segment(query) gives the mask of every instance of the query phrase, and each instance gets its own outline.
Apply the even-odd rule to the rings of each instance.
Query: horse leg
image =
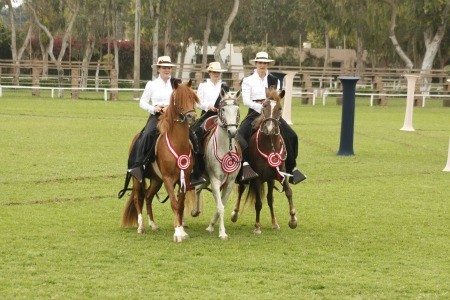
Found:
[[[220,221],[219,238],[221,239],[225,239],[229,238],[225,231],[224,218],[224,214],[226,205],[228,198],[232,191],[234,186],[234,179],[230,180],[228,180],[225,187],[222,191],[222,196],[221,198],[223,210],[221,212],[220,217]]]
[[[290,215],[289,226],[291,229],[295,229],[297,226],[297,220],[296,213],[293,202],[292,197],[293,194],[288,182],[286,180],[284,183],[285,194],[287,198],[289,203]]]
[[[142,213],[143,201],[143,192],[141,183],[135,178],[133,178],[133,199],[135,207],[137,212],[138,220],[138,225],[137,232],[140,234],[146,233],[146,231],[144,225]]]
[[[189,237],[184,230],[182,223],[184,206],[184,193],[180,192],[178,194],[178,200],[174,191],[174,185],[173,181],[169,179],[164,179],[164,185],[166,190],[170,198],[171,205],[174,215],[174,224],[175,232],[173,237],[175,242],[182,242],[182,240]]]
[[[154,221],[154,219],[152,207],[152,203],[153,199],[156,194],[160,189],[162,185],[162,182],[156,179],[152,179],[150,183],[150,185],[146,192],[145,198],[149,224],[154,232],[159,230],[159,228]]]
[[[239,183],[238,188],[238,199],[236,203],[235,207],[232,213],[231,221],[234,222],[236,222],[237,221],[240,208],[240,204],[242,196],[246,188],[245,184]]]
[[[273,204],[274,199],[273,194],[274,184],[274,180],[269,180],[267,183],[267,190],[268,188],[267,195],[267,201],[270,211],[272,223],[272,229],[277,230],[281,229],[280,228],[279,224],[278,224],[274,213]]]
[[[264,184],[257,178],[256,178],[253,183],[253,187],[255,195],[255,210],[256,214],[255,225],[254,233],[257,234],[261,234],[260,211],[261,213],[262,205],[261,196],[260,185]]]
[[[203,187],[197,187],[195,188],[196,202],[196,207],[191,212],[191,216],[194,217],[198,217],[200,213],[200,199],[202,188]]]
[[[220,189],[221,181],[217,178],[211,178],[210,182],[211,182],[212,191],[213,193],[216,204],[216,211],[213,216],[208,227],[205,229],[211,233],[214,231],[214,226],[219,218],[220,218],[219,236],[220,239],[224,240],[228,238],[227,234],[226,234],[223,220],[224,214],[224,206],[222,200]]]

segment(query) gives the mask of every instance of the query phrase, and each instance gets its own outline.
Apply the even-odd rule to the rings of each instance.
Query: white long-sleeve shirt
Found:
[[[269,73],[266,70],[266,74],[264,78],[261,78],[255,69],[253,74],[243,79],[242,88],[242,92],[243,104],[249,107],[259,113],[261,112],[262,104],[257,102],[252,101],[255,100],[266,99],[266,88],[268,88],[268,82],[267,77]],[[280,83],[278,79],[277,89],[280,90]]]
[[[199,98],[202,102],[197,106],[203,110],[207,111],[210,105],[214,105],[221,91],[222,81],[220,80],[215,84],[209,79],[208,79],[204,82],[200,83],[197,90],[197,94]]]
[[[163,105],[168,106],[170,103],[170,98],[172,91],[172,87],[170,79],[165,82],[159,77],[154,80],[147,82],[143,93],[140,99],[139,106],[143,109],[151,113],[151,114],[155,114],[155,106],[159,105]]]

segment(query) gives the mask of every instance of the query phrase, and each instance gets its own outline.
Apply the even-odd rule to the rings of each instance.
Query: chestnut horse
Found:
[[[239,105],[237,100],[240,95],[240,90],[236,93],[226,93],[222,90],[220,104],[218,110],[218,115],[210,118],[205,121],[206,127],[211,127],[204,141],[204,148],[205,174],[208,181],[206,184],[196,186],[196,190],[197,208],[190,214],[195,217],[200,213],[199,209],[200,196],[201,190],[207,188],[209,182],[216,204],[216,211],[210,222],[206,230],[212,234],[215,224],[219,219],[219,238],[223,240],[229,238],[225,231],[224,220],[224,212],[227,200],[235,185],[234,183],[240,167],[242,154],[236,139],[237,130],[240,119]]]
[[[191,88],[191,82],[180,84],[175,81],[170,103],[165,112],[160,118],[158,125],[160,135],[156,143],[155,149],[156,157],[155,161],[145,166],[145,176],[150,179],[150,186],[146,188],[145,178],[141,183],[133,176],[133,188],[122,215],[122,227],[138,225],[137,233],[145,233],[145,229],[142,214],[143,203],[145,198],[147,205],[147,212],[149,219],[149,223],[153,230],[159,229],[154,222],[152,208],[153,198],[160,189],[163,183],[169,197],[174,215],[174,224],[175,232],[173,237],[175,242],[180,242],[184,239],[189,237],[185,231],[182,224],[186,193],[190,180],[190,176],[193,166],[193,158],[189,136],[189,125],[193,124],[197,118],[195,106],[200,100]],[[178,192],[175,196],[175,187],[178,186]],[[133,143],[138,138],[134,137]]]
[[[281,100],[284,96],[284,90],[280,93],[275,89],[266,90],[268,99],[263,102],[260,116],[256,119],[253,128],[255,131],[252,135],[249,141],[249,164],[259,176],[250,180],[248,198],[254,202],[256,213],[256,220],[254,233],[261,234],[260,213],[262,206],[262,199],[264,192],[264,183],[267,183],[267,202],[270,209],[273,229],[278,230],[280,227],[277,222],[274,212],[273,205],[273,191],[275,187],[275,180],[279,181],[282,186],[289,203],[290,211],[290,216],[289,227],[293,229],[297,227],[297,221],[296,214],[292,198],[292,190],[289,185],[284,162],[286,158],[286,151],[283,139],[280,133],[280,126],[279,122],[282,112]],[[232,215],[232,221],[236,222],[238,218],[239,207],[242,195],[246,188],[245,184],[239,182],[238,193],[238,200]]]

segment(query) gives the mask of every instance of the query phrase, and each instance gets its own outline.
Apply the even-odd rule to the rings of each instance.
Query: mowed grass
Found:
[[[134,134],[145,125],[147,115],[136,102],[123,99],[115,102],[28,97],[5,93],[0,100],[0,293],[2,299],[31,298],[76,298],[241,299],[369,299],[416,298],[437,299],[449,298],[449,221],[450,173],[442,171],[447,161],[450,132],[450,109],[442,107],[442,101],[430,100],[425,108],[414,108],[414,132],[401,132],[405,111],[405,99],[392,99],[387,107],[369,107],[368,99],[357,99],[354,140],[355,156],[336,156],[340,138],[341,108],[329,97],[326,106],[301,105],[295,99],[292,109],[292,120],[300,141],[299,168],[309,176],[306,181],[293,187],[299,226],[292,231],[288,226],[288,205],[283,194],[276,194],[275,208],[281,231],[272,231],[268,206],[264,203],[262,214],[262,236],[253,235],[254,209],[248,204],[235,224],[229,218],[237,194],[233,194],[226,208],[228,241],[219,241],[217,229],[212,235],[204,231],[215,209],[211,194],[204,193],[204,211],[197,219],[187,216],[189,239],[180,244],[173,243],[173,216],[169,204],[154,203],[156,221],[161,230],[138,235],[135,228],[120,228],[120,219],[125,200],[116,198],[117,192],[122,188],[129,144]],[[243,106],[241,116],[247,113]]]

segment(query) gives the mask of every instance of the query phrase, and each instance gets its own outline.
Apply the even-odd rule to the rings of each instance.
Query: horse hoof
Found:
[[[174,234],[174,242],[181,243],[183,241],[183,237],[179,236],[175,236]]]
[[[200,211],[198,210],[192,210],[191,212],[191,216],[194,217],[198,217],[200,215]]]
[[[262,233],[260,228],[255,228],[253,232],[254,232],[254,234],[260,235]]]
[[[155,231],[160,231],[160,228],[157,226],[152,226],[152,230]]]
[[[138,228],[137,231],[138,234],[145,234],[146,232],[145,228]]]
[[[274,230],[280,230],[280,226],[277,224],[275,225],[273,225],[272,228]]]
[[[238,218],[238,213],[234,211],[232,213],[231,220],[232,222],[236,222]]]
[[[228,235],[223,235],[225,236],[219,236],[219,239],[222,240],[228,240]]]
[[[289,226],[291,229],[295,229],[297,226],[297,221],[293,221],[295,222],[289,222]]]
[[[214,227],[210,226],[208,226],[205,230],[210,233],[213,233],[214,231]]]

